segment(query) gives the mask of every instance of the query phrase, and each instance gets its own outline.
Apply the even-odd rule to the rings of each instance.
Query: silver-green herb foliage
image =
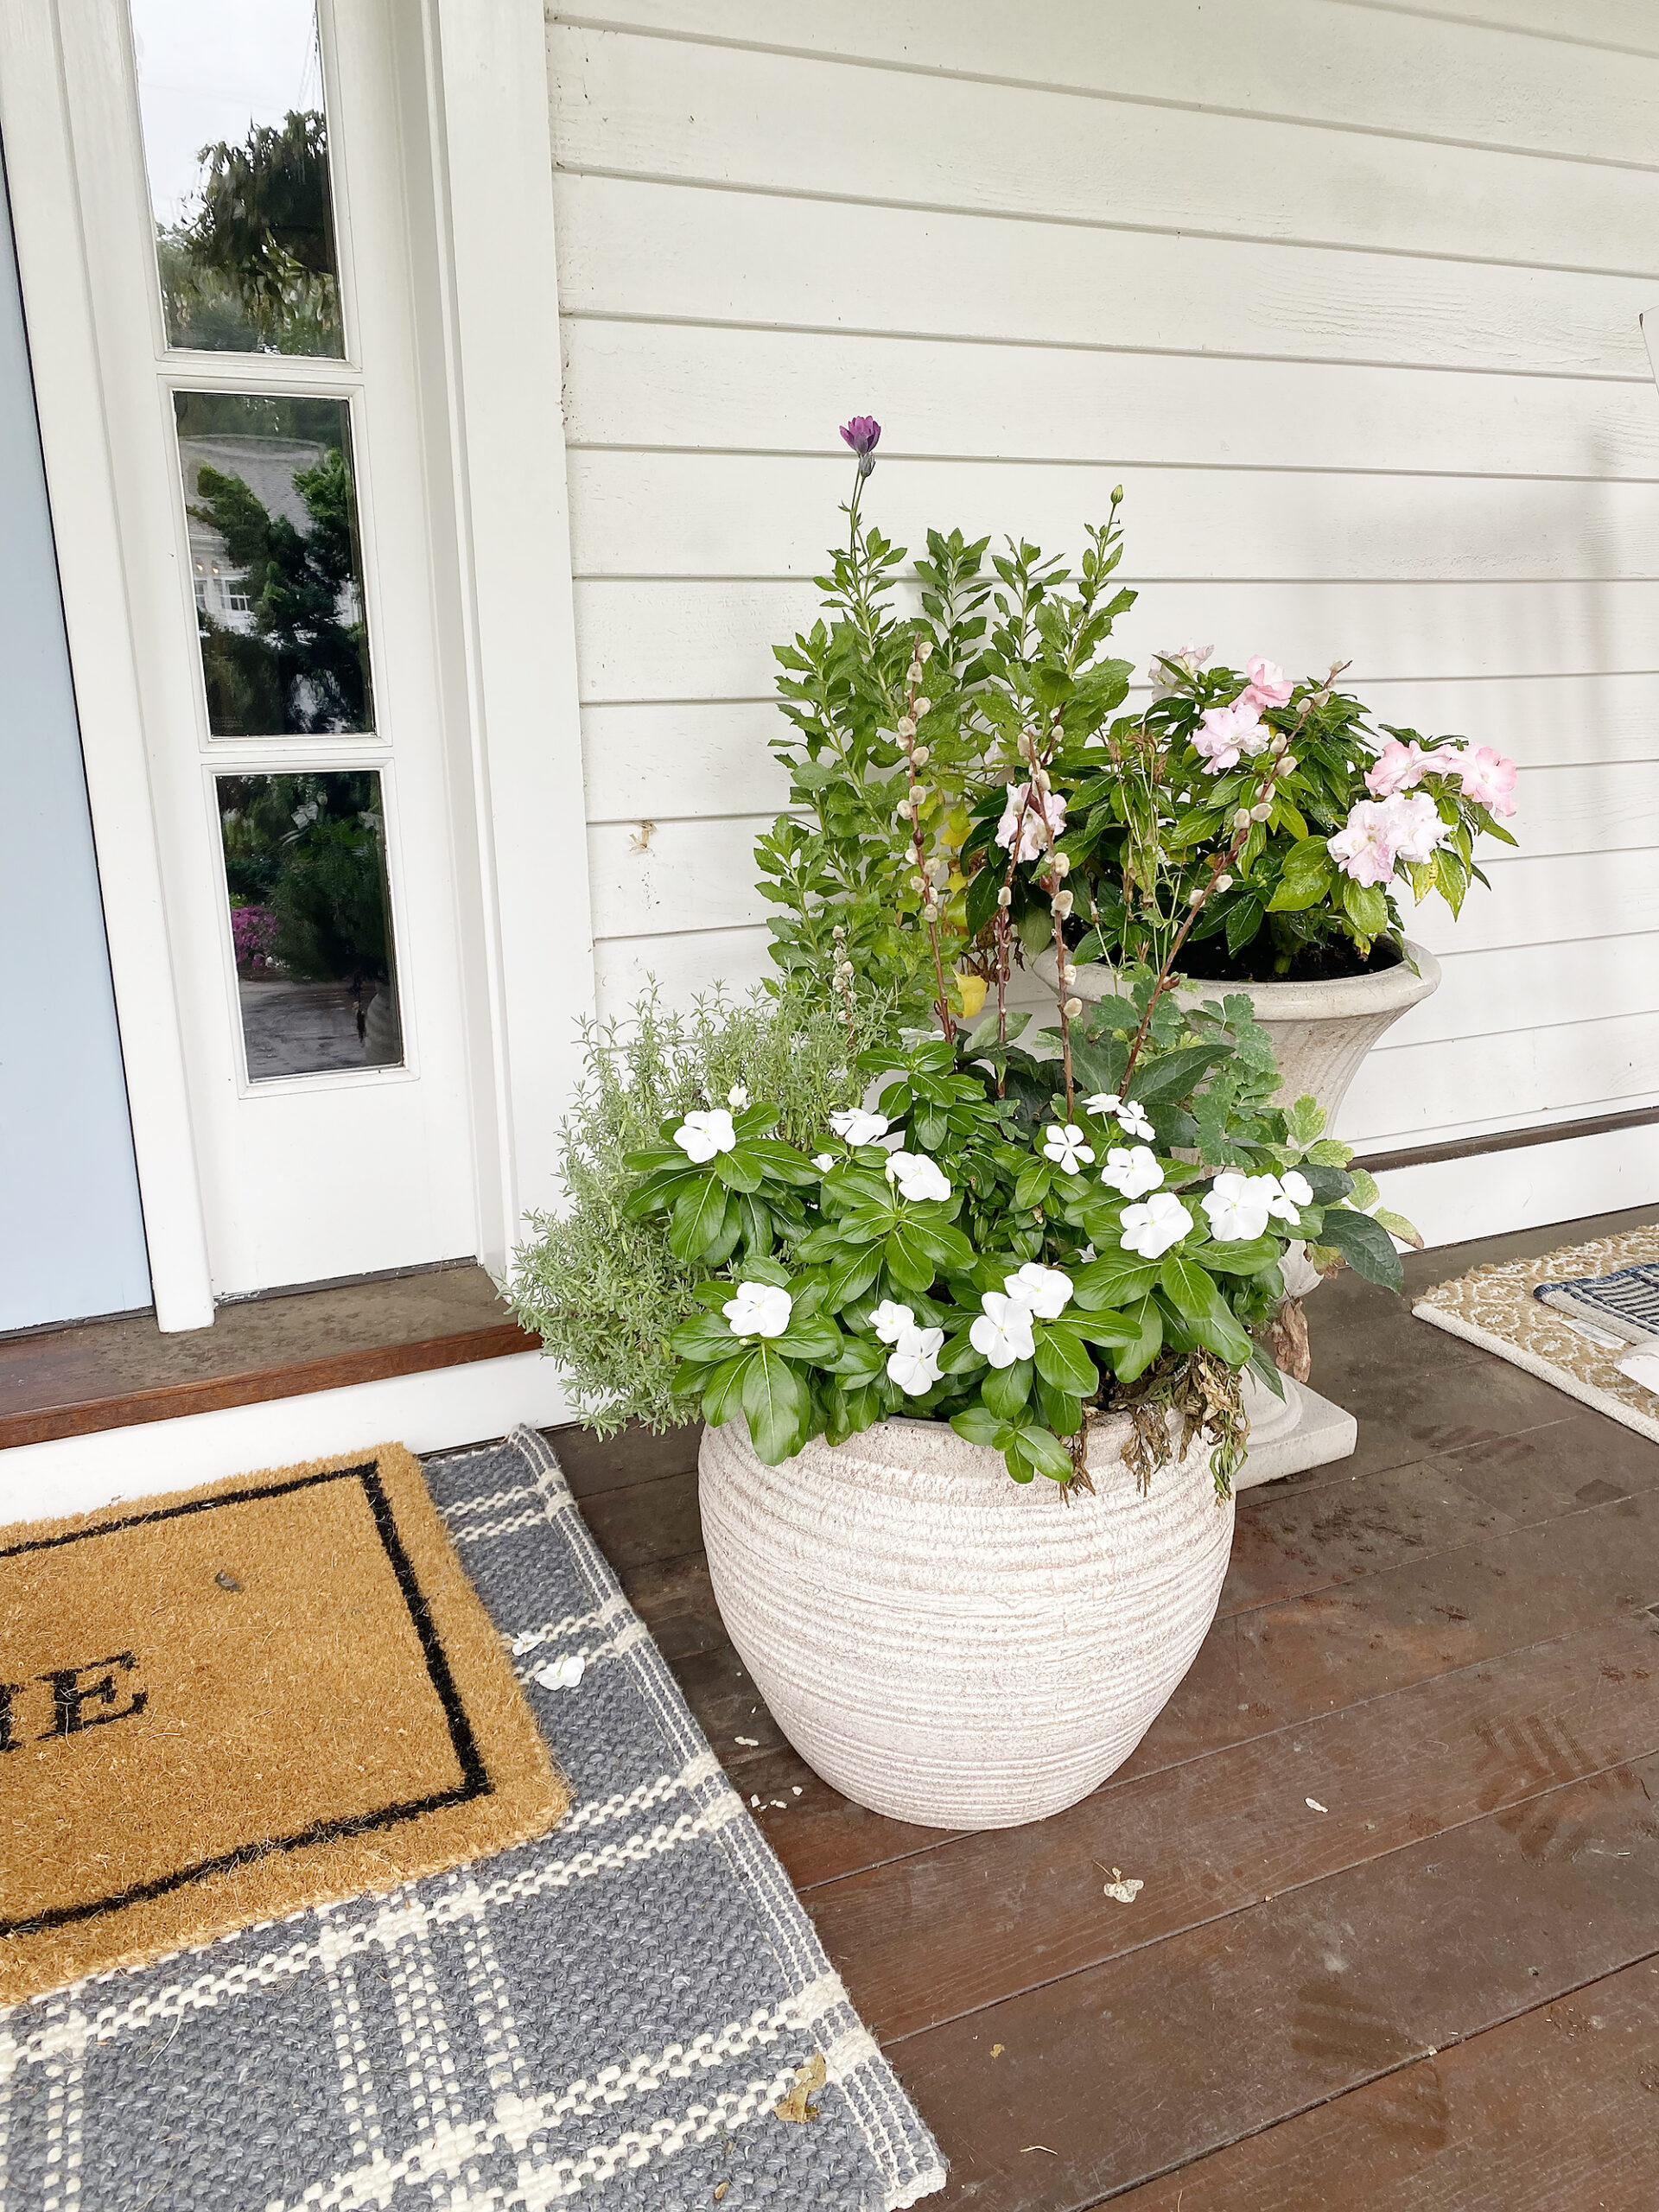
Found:
[[[569,1204],[559,1211],[531,1216],[531,1237],[516,1252],[504,1290],[512,1314],[566,1370],[576,1408],[586,1423],[605,1435],[635,1420],[658,1432],[696,1416],[696,1398],[675,1393],[676,1355],[667,1348],[673,1330],[697,1308],[693,1287],[708,1271],[671,1253],[666,1223],[626,1211],[639,1178],[624,1164],[626,1155],[657,1141],[663,1119],[727,1103],[734,1085],[778,1106],[781,1137],[810,1151],[823,1139],[829,1113],[854,1102],[864,1084],[851,1063],[883,1030],[882,1007],[811,1003],[798,993],[732,998],[717,990],[683,1014],[665,1010],[654,987],[623,1021],[584,1023],[584,1074],[561,1133],[561,1179]]]

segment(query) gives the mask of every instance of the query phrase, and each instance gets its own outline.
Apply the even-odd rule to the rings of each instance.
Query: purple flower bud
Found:
[[[873,416],[855,416],[840,429],[840,435],[858,458],[860,476],[868,476],[874,468],[874,450],[881,435],[881,426]]]

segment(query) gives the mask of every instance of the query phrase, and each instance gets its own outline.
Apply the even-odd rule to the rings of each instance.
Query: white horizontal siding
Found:
[[[1377,1148],[1565,1120],[1659,1097],[1659,406],[1636,317],[1659,299],[1659,38],[1648,0],[1471,0],[1460,6],[1271,0],[1230,11],[1191,0],[1055,0],[1019,10],[978,0],[601,0],[550,24],[572,512],[596,958],[604,1007],[622,1008],[652,976],[675,997],[766,973],[766,907],[755,891],[752,845],[786,791],[772,753],[773,645],[808,622],[849,474],[834,426],[856,410],[887,425],[866,512],[912,549],[929,523],[1072,546],[1120,480],[1128,491],[1125,577],[1142,595],[1118,632],[1129,658],[1195,636],[1236,665],[1259,650],[1301,671],[1339,659],[1383,719],[1500,746],[1521,762],[1517,854],[1494,853],[1459,921],[1431,906],[1412,925],[1445,963],[1443,989],[1392,1032],[1352,1092],[1344,1134]]]

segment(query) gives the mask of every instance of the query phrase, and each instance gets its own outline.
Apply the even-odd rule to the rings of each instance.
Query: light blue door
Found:
[[[145,1306],[151,1300],[146,1250],[99,889],[10,219],[0,181],[0,1332]]]

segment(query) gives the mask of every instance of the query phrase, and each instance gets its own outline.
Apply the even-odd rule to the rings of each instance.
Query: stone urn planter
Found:
[[[1442,973],[1433,955],[1411,940],[1403,941],[1404,959],[1394,967],[1346,979],[1319,982],[1272,981],[1265,982],[1192,982],[1179,988],[1176,995],[1189,1006],[1239,992],[1251,998],[1257,1020],[1271,1035],[1283,1077],[1279,1099],[1286,1104],[1310,1092],[1325,1111],[1327,1130],[1333,1128],[1349,1087],[1366,1054],[1397,1019],[1438,988]],[[1077,969],[1075,994],[1087,1003],[1115,995],[1119,987],[1115,971],[1104,963],[1088,963]],[[1054,976],[1053,953],[1046,950],[1033,964],[1052,990]]]
[[[786,1737],[817,1773],[845,1795],[880,1814],[926,1826],[977,1830],[1040,1820],[1089,1795],[1127,1758],[1189,1669],[1214,1615],[1230,1550],[1234,1505],[1217,1502],[1204,1442],[1158,1472],[1144,1496],[1122,1456],[1129,1421],[1116,1415],[1093,1428],[1087,1461],[1096,1491],[1067,1497],[1051,1482],[1013,1483],[998,1452],[967,1443],[944,1424],[893,1417],[835,1447],[818,1441],[775,1468],[757,1459],[741,1420],[705,1433],[700,1452],[700,1503],[713,1591],[734,1645]]]

